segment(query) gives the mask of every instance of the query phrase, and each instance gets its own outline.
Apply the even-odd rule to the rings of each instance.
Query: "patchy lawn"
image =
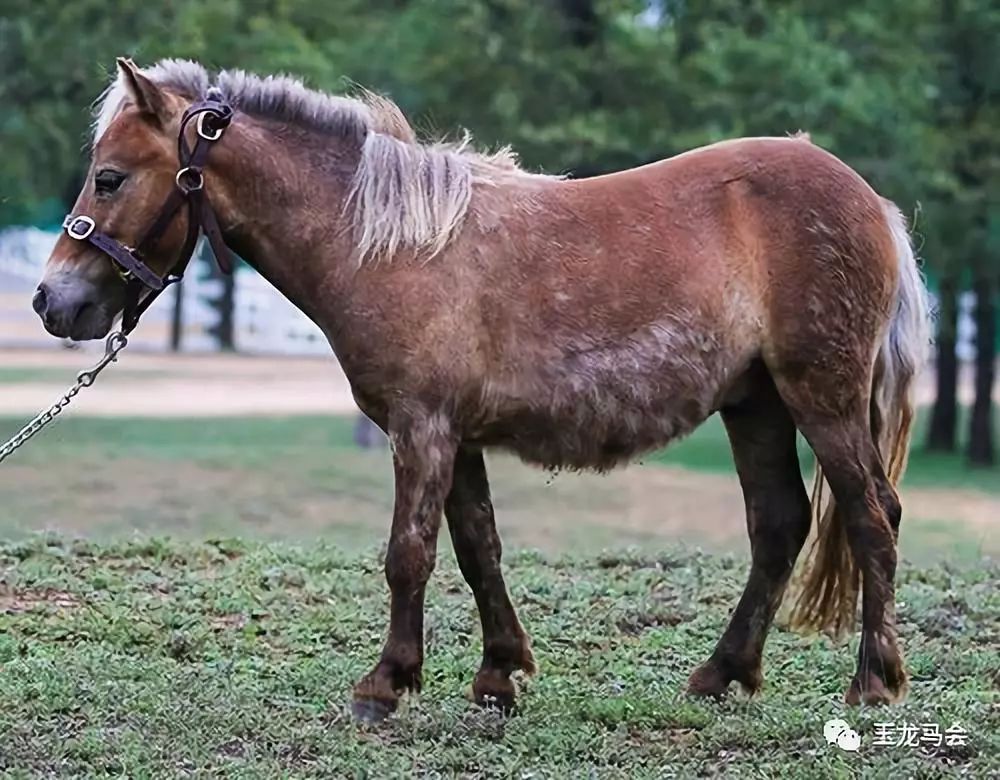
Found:
[[[475,709],[463,696],[479,660],[478,625],[471,596],[447,554],[443,555],[429,592],[424,693],[383,725],[359,728],[347,715],[350,687],[377,658],[386,616],[386,591],[378,558],[349,556],[331,547],[268,545],[224,541],[202,544],[143,541],[106,545],[41,538],[0,548],[0,768],[13,777],[111,775],[159,778],[186,775],[361,777],[461,775],[475,777],[849,777],[859,772],[874,777],[996,776],[1000,771],[1000,568],[990,563],[974,569],[903,568],[898,596],[900,631],[913,683],[908,703],[890,709],[847,710],[839,701],[853,670],[856,640],[838,648],[825,639],[774,630],[766,652],[764,692],[751,701],[737,692],[721,703],[690,700],[681,694],[688,671],[710,652],[742,587],[746,566],[741,559],[674,552],[609,554],[576,560],[521,553],[508,556],[508,579],[533,642],[541,673],[522,684],[521,713],[509,719]],[[874,744],[877,722],[936,724],[943,730],[957,723],[969,735],[966,745],[880,747]],[[823,739],[824,722],[841,716],[862,734],[859,753],[847,753]]]

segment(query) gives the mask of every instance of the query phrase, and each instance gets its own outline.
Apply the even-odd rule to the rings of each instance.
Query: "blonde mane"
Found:
[[[260,77],[240,70],[220,71],[213,81],[204,66],[188,60],[163,60],[143,71],[152,81],[190,100],[202,98],[210,88],[217,88],[234,107],[249,115],[278,120],[360,145],[360,158],[344,207],[356,238],[358,263],[389,259],[402,249],[410,249],[426,260],[440,252],[460,229],[469,210],[476,184],[494,185],[514,177],[542,177],[519,169],[516,156],[507,146],[491,154],[473,150],[468,134],[458,143],[421,143],[399,107],[386,97],[364,91],[357,97],[335,96],[307,88],[298,80],[288,76]],[[95,145],[128,100],[127,87],[119,75],[96,102],[93,141]]]

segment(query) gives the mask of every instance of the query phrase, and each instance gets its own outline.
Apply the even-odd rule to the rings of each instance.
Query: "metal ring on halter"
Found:
[[[204,187],[204,176],[202,171],[189,165],[177,171],[175,178],[175,182],[177,186],[182,192],[187,193],[198,191]],[[190,175],[196,177],[195,184],[189,186],[181,180]]]
[[[96,226],[94,220],[88,216],[82,215],[80,216],[67,216],[63,223],[63,228],[65,229],[68,236],[76,240],[83,240],[88,238],[94,231]],[[82,224],[85,227],[81,231],[77,226]]]
[[[213,131],[206,130],[204,123],[207,115],[211,114],[211,111],[204,111],[197,116],[196,123],[196,131],[199,136],[208,141],[215,141],[222,137],[225,127],[219,127]]]

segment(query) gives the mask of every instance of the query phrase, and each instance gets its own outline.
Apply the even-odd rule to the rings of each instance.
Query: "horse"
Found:
[[[499,448],[544,468],[606,471],[687,434],[717,411],[725,424],[745,502],[751,556],[746,587],[711,655],[692,672],[686,689],[693,695],[722,697],[734,680],[753,695],[761,688],[764,641],[810,532],[815,535],[791,618],[799,628],[844,633],[853,627],[860,595],[862,628],[856,671],[846,688],[847,703],[887,704],[905,696],[908,683],[895,628],[894,582],[901,508],[895,485],[903,474],[914,413],[913,385],[929,351],[929,315],[926,293],[904,217],[853,169],[803,136],[728,140],[626,171],[579,180],[525,171],[510,150],[478,151],[468,142],[421,142],[396,104],[370,92],[344,98],[315,91],[287,76],[261,78],[236,69],[211,74],[195,61],[165,60],[145,70],[119,58],[116,76],[97,104],[90,169],[73,211],[89,219],[69,225],[52,250],[33,304],[51,334],[76,339],[100,339],[110,331],[137,283],[127,264],[138,263],[164,280],[177,269],[203,212],[215,215],[218,237],[322,328],[349,381],[357,406],[390,437],[396,492],[384,569],[390,592],[388,635],[376,665],[353,688],[353,712],[360,720],[384,719],[422,681],[424,599],[443,515],[461,571],[475,598],[482,626],[482,660],[473,682],[475,701],[514,709],[517,671],[535,672],[534,656],[505,584],[484,453]],[[155,242],[143,242],[161,206],[179,190],[211,206],[160,219]],[[817,458],[813,492],[808,495],[795,448],[800,432]],[[174,151],[179,136],[181,149],[213,141],[209,157]],[[98,225],[105,244],[79,239]],[[187,121],[206,110],[216,125]]]

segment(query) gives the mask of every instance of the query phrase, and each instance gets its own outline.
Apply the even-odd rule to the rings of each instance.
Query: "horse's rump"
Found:
[[[870,363],[886,321],[895,277],[892,246],[879,198],[857,174],[831,155],[800,139],[748,139],[715,145],[633,170],[580,181],[527,182],[510,192],[487,193],[478,207],[491,209],[486,217],[473,219],[445,262],[463,266],[472,252],[480,275],[475,298],[485,331],[477,334],[476,348],[488,351],[472,381],[476,439],[513,448],[528,460],[554,466],[604,469],[685,434],[741,392],[748,369],[760,357],[772,371],[792,372],[850,348],[860,363]],[[509,254],[511,238],[519,251]]]

